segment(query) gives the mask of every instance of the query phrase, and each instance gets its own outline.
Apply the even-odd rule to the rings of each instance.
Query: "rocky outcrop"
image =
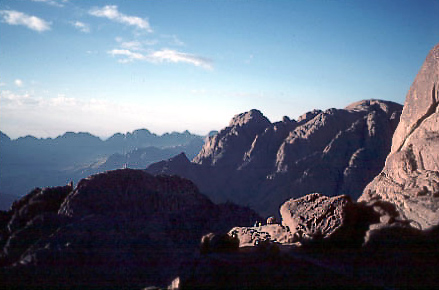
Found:
[[[297,121],[284,117],[282,121],[271,123],[261,112],[254,110],[235,116],[227,127],[207,140],[198,156],[191,162],[181,156],[152,165],[146,170],[154,174],[176,174],[190,179],[207,195],[216,202],[229,200],[242,205],[248,205],[262,214],[267,216],[275,214],[282,203],[288,199],[302,196],[311,192],[323,192],[328,195],[346,194],[355,199],[361,194],[362,190],[383,167],[385,158],[390,150],[391,144],[391,137],[398,123],[401,105],[390,102],[375,100],[365,100],[351,105],[343,109],[331,109],[324,111],[315,110],[301,116]]]
[[[365,189],[359,200],[369,202],[375,200],[383,200],[395,205],[400,218],[409,221],[411,226],[420,229],[428,229],[439,224],[439,105],[439,45],[436,45],[430,52],[411,87],[407,95],[400,122],[393,136],[391,151],[381,172]]]
[[[13,208],[7,212],[0,212],[0,226],[2,255],[0,257],[0,276],[9,278],[0,280],[0,288],[16,287],[117,288],[130,288],[139,289],[151,285],[162,286],[168,285],[178,273],[181,264],[198,252],[200,239],[205,234],[212,232],[226,232],[235,225],[248,226],[260,217],[251,210],[229,203],[216,205],[198,191],[197,187],[190,181],[176,176],[153,176],[141,170],[126,169],[107,172],[92,176],[79,182],[75,189],[70,186],[57,188],[37,189],[14,204]]]

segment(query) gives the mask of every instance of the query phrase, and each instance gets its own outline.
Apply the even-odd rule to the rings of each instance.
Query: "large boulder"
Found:
[[[429,53],[407,95],[400,121],[393,137],[391,151],[386,160],[385,166],[382,171],[372,182],[368,184],[359,200],[367,202],[380,199],[394,204],[401,218],[411,222],[411,226],[420,229],[428,229],[439,224],[439,105],[439,43]]]
[[[328,238],[344,227],[350,227],[353,223],[352,218],[349,214],[350,207],[353,208],[353,203],[348,196],[342,196],[330,197],[315,193],[296,199],[292,199],[286,202],[281,206],[280,210],[283,225],[289,228],[292,233],[296,233],[300,236],[312,238]]]

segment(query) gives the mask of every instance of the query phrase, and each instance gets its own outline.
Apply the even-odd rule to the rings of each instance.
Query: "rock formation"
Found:
[[[391,151],[386,160],[385,166],[381,173],[367,186],[359,200],[369,202],[375,200],[387,201],[395,206],[400,218],[409,221],[412,227],[427,229],[439,224],[439,100],[439,45],[436,45],[430,52],[412,85],[407,95],[400,121],[393,137]]]
[[[191,162],[183,156],[178,156],[167,161],[160,162],[149,166],[147,170],[154,174],[176,174],[190,179],[207,195],[215,202],[230,200],[236,203],[249,206],[266,216],[275,214],[282,203],[289,198],[302,196],[311,192],[320,192],[330,195],[347,194],[356,199],[361,193],[364,187],[383,167],[385,158],[390,150],[391,143],[390,139],[398,123],[401,106],[395,103],[376,100],[367,100],[352,104],[344,109],[331,109],[324,111],[315,110],[305,114],[296,121],[285,117],[279,122],[271,123],[261,112],[254,110],[235,116],[227,127],[208,139],[199,154]]]
[[[79,182],[75,189],[70,185],[64,187],[37,189],[15,203],[9,212],[0,211],[0,247],[2,251],[0,258],[0,288],[40,287],[49,288],[59,287],[74,288],[141,288],[154,285],[159,286],[167,286],[178,273],[180,265],[198,251],[199,241],[203,235],[212,232],[226,232],[235,225],[248,226],[260,217],[251,210],[230,203],[218,205],[213,204],[207,197],[201,194],[192,182],[176,176],[153,176],[141,170],[126,169],[107,172],[92,176]]]

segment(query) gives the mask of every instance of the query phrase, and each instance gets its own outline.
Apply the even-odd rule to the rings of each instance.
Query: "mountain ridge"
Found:
[[[271,123],[258,109],[233,116],[228,126],[219,131],[215,136],[208,138],[199,154],[190,163],[182,162],[175,163],[174,159],[149,166],[146,171],[156,174],[176,174],[190,179],[215,202],[230,200],[236,203],[250,206],[263,215],[274,215],[283,201],[291,197],[296,197],[312,192],[322,192],[329,195],[348,194],[356,199],[366,184],[379,172],[390,149],[390,139],[397,124],[403,106],[393,102],[370,99],[354,103],[343,109],[314,110],[301,116],[298,121],[284,117],[282,121]]]
[[[126,167],[143,168],[150,164],[175,155],[184,152],[193,158],[202,147],[205,137],[192,134],[187,130],[181,133],[175,132],[159,135],[152,133],[146,129],[139,129],[125,134],[117,133],[105,140],[86,132],[67,132],[55,138],[37,138],[31,135],[13,139],[0,131],[0,204],[2,209],[6,209],[5,204],[9,204],[10,196],[20,196],[36,187],[54,186],[67,183],[72,180],[76,183],[83,177],[103,171]],[[138,160],[133,160],[136,155]]]

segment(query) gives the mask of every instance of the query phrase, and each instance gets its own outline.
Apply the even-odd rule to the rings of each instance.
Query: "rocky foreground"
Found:
[[[96,175],[83,180],[74,188],[70,185],[61,187],[37,189],[16,202],[8,212],[0,212],[0,246],[2,250],[0,257],[0,288],[75,288],[118,288],[139,289],[151,285],[165,285],[178,275],[179,269],[199,249],[199,241],[202,235],[209,232],[224,232],[236,225],[247,225],[260,217],[251,210],[231,204],[216,205],[198,191],[192,182],[175,176],[153,176],[140,170],[123,169]]]

